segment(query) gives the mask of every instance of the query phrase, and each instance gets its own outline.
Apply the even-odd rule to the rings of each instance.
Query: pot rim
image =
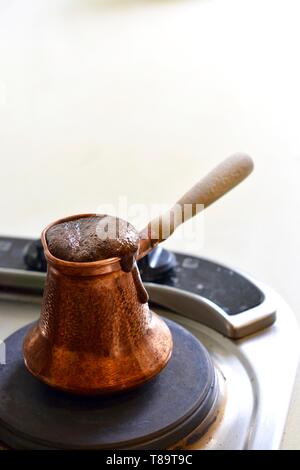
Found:
[[[55,221],[46,226],[42,232],[41,237],[42,244],[44,249],[44,253],[47,261],[54,265],[58,267],[75,270],[79,269],[86,270],[92,269],[93,271],[97,269],[97,274],[110,273],[114,271],[121,270],[120,257],[114,257],[102,260],[84,262],[77,262],[64,260],[60,258],[55,257],[50,251],[48,247],[46,236],[48,230],[52,227],[61,223],[80,218],[84,218],[102,215],[106,214],[88,213],[84,213],[82,214],[77,214],[62,218]]]

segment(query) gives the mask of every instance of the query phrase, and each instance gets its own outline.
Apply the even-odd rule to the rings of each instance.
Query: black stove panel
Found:
[[[154,251],[139,262],[139,267],[143,281],[156,283],[166,285],[187,291],[199,295],[208,299],[222,308],[230,316],[236,315],[261,304],[264,299],[264,295],[256,286],[243,276],[232,270],[216,263],[201,258],[179,254],[171,253],[158,246]]]
[[[8,237],[0,237],[0,268],[5,268],[25,270],[27,269],[24,259],[24,255],[27,248],[32,241],[27,239]]]
[[[226,267],[204,259],[180,254],[176,254],[177,265],[167,277],[157,282],[191,292],[206,298],[219,306],[229,315],[236,315],[259,305],[263,302],[264,298],[263,292],[247,279],[238,273]]]

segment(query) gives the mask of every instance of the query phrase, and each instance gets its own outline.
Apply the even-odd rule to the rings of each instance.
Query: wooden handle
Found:
[[[151,221],[140,233],[141,240],[140,253],[140,257],[150,251],[156,245],[170,236],[177,227],[210,205],[243,181],[252,171],[254,166],[253,161],[247,154],[234,154],[226,159],[215,168],[180,198],[174,206],[166,213]]]
[[[235,154],[226,159],[216,167],[184,195],[178,200],[177,204],[183,206],[186,204],[192,204],[194,208],[193,216],[197,213],[196,205],[203,204],[205,208],[210,205],[232,189],[245,179],[252,171],[254,166],[253,161],[248,155],[242,154]]]

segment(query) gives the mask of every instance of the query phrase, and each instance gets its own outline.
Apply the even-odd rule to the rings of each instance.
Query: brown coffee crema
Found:
[[[119,218],[106,215],[96,215],[98,216],[84,217],[68,221],[52,226],[47,232],[46,237],[48,248],[51,254],[56,257],[63,260],[73,262],[91,262],[103,260],[115,257],[119,257],[121,266],[124,272],[132,272],[139,299],[143,303],[148,302],[148,295],[142,283],[136,263],[136,258],[139,246],[139,234],[131,224]]]

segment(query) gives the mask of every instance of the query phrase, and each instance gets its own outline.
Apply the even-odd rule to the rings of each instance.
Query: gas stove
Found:
[[[185,342],[190,347],[194,341],[200,340],[190,352],[190,359],[179,368],[188,370],[195,366],[196,372],[199,364],[193,352],[204,346],[202,353],[207,359],[208,375],[211,385],[207,388],[206,401],[209,405],[205,409],[199,407],[185,419],[159,437],[156,429],[150,430],[148,440],[136,445],[128,443],[124,448],[158,448],[197,449],[279,449],[284,429],[300,354],[299,330],[294,314],[282,298],[270,288],[243,273],[214,261],[190,255],[169,252],[158,248],[139,263],[139,268],[150,297],[152,310],[167,318],[175,336],[180,333],[179,338],[180,347],[184,348],[179,324],[192,335]],[[0,245],[0,339],[17,338],[16,331],[38,318],[45,276],[45,264],[39,242],[33,240],[1,237]],[[11,447],[22,448],[48,448],[52,446],[20,438],[17,430],[8,429],[0,415],[0,439]],[[190,394],[189,400],[198,400],[204,372],[203,366],[198,375],[189,379],[190,389],[182,384],[180,402],[184,401],[184,394]],[[159,402],[161,416],[172,414],[172,406],[163,403],[163,393]],[[0,344],[0,362],[4,362],[5,346],[9,350],[10,339]],[[166,402],[174,401],[173,416],[180,407],[174,398],[166,396]],[[148,394],[153,398],[151,389],[136,390],[135,394]],[[167,372],[163,371],[160,381],[167,380]],[[0,368],[0,372],[7,367],[4,363]],[[136,397],[129,396],[131,403]],[[65,398],[56,398],[64,403]],[[72,448],[70,441],[67,447]]]

